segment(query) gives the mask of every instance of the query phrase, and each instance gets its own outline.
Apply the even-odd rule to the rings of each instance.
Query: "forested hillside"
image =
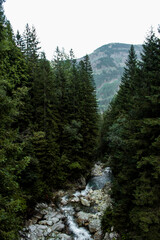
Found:
[[[119,235],[119,239],[140,240],[156,240],[160,239],[160,165],[160,77],[160,39],[151,31],[143,46],[141,61],[138,61],[133,46],[131,47],[124,71],[120,88],[105,114],[102,132],[102,150],[104,157],[109,159],[109,163],[113,174],[113,183],[112,190],[113,208],[107,208],[102,221],[103,231],[109,231],[113,225],[115,230]]]
[[[130,49],[131,44],[115,43],[111,43],[103,46],[97,49],[92,53],[89,55],[91,63],[93,69],[93,73],[96,86],[98,105],[101,112],[104,112],[107,108],[110,102],[118,90],[120,85],[121,79],[127,58],[129,49]],[[137,58],[140,59],[140,53],[142,49],[142,45],[134,45],[135,51],[137,55]]]
[[[95,159],[95,153],[97,138],[97,123],[98,119],[96,98],[91,67],[88,56],[78,63],[74,60],[73,50],[68,56],[57,48],[54,60],[50,63],[46,58],[44,53],[40,51],[40,46],[36,34],[35,28],[28,25],[22,34],[18,33],[14,36],[10,22],[5,17],[1,0],[0,3],[0,116],[0,221],[0,240],[14,240],[18,239],[18,232],[22,225],[24,218],[30,213],[37,202],[45,201],[49,201],[53,190],[61,187],[65,188],[70,184],[78,180],[81,175],[87,175]]]
[[[64,197],[66,190],[70,191],[76,185],[80,178],[89,176],[91,168],[96,161],[103,160],[103,166],[107,166],[109,178],[112,174],[112,183],[107,186],[107,191],[103,188],[101,192],[104,196],[99,195],[98,202],[96,188],[92,198],[96,205],[91,201],[92,188],[86,199],[83,199],[83,209],[88,206],[93,213],[103,198],[103,210],[109,205],[100,221],[101,212],[98,219],[92,218],[90,233],[97,233],[93,225],[98,225],[99,234],[94,239],[102,237],[101,226],[105,237],[114,235],[111,240],[116,238],[122,240],[160,240],[160,105],[160,39],[152,30],[145,41],[140,55],[141,46],[131,46],[124,70],[120,60],[125,59],[127,45],[122,45],[118,56],[114,51],[115,44],[104,46],[95,52],[95,63],[91,55],[92,66],[97,70],[96,82],[100,96],[107,99],[102,99],[102,111],[106,108],[115,91],[110,90],[106,97],[105,92],[112,83],[118,88],[117,72],[116,65],[123,74],[119,90],[109,105],[103,116],[99,116],[96,98],[96,93],[91,64],[88,56],[76,61],[72,49],[68,55],[57,47],[53,61],[48,61],[41,49],[36,33],[36,29],[27,24],[23,33],[18,32],[14,34],[10,22],[6,19],[3,8],[4,0],[0,0],[0,240],[19,240],[19,232],[24,226],[24,221],[32,216],[37,203],[50,203],[54,191],[63,189]],[[100,122],[103,121],[100,134],[99,135]],[[108,191],[111,191],[111,200],[108,196]],[[102,168],[98,175],[102,177]],[[107,71],[109,78],[104,77]],[[85,221],[85,214],[83,224],[88,226]],[[97,169],[102,165],[98,162]],[[100,90],[103,84],[104,92]],[[68,224],[64,216],[64,223]],[[76,204],[80,199],[73,204],[78,208]]]

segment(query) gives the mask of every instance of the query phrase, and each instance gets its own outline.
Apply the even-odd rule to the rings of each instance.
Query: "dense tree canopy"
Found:
[[[57,48],[56,55],[51,63],[46,59],[45,54],[40,52],[39,42],[36,35],[36,31],[34,27],[30,28],[28,23],[23,34],[18,31],[15,37],[10,23],[6,20],[2,5],[3,1],[0,1],[0,223],[0,239],[5,240],[9,240],[18,239],[18,232],[23,224],[23,220],[38,201],[49,201],[52,194],[53,189],[66,187],[70,184],[77,181],[83,175],[87,175],[95,159],[96,139],[98,126],[97,123],[98,119],[97,106],[91,66],[87,55],[80,63],[77,63],[72,50],[69,56]]]
[[[103,130],[104,129],[102,145],[103,152],[110,156],[110,164],[113,174],[113,185],[112,189],[113,209],[107,209],[102,221],[103,229],[109,229],[113,224],[121,239],[143,240],[158,239],[160,235],[160,230],[159,223],[160,219],[159,206],[160,174],[159,167],[160,161],[159,150],[159,138],[160,134],[159,130],[159,110],[160,70],[159,66],[160,62],[160,39],[151,31],[143,46],[141,62],[137,62],[133,47],[131,47],[124,71],[120,88],[117,94],[111,104],[109,109],[105,114]]]
[[[50,201],[53,190],[61,188],[66,188],[80,179],[82,175],[87,176],[96,158],[98,127],[98,114],[92,70],[88,55],[82,61],[76,61],[72,49],[68,55],[57,48],[53,61],[48,61],[44,52],[40,52],[40,44],[36,34],[36,29],[27,25],[22,35],[19,31],[15,37],[10,22],[6,19],[3,9],[4,0],[0,0],[0,239],[5,240],[19,239],[19,231],[23,225],[24,219],[30,215],[36,203],[43,201]],[[109,231],[113,225],[120,239],[137,240],[158,240],[160,235],[160,120],[160,40],[152,30],[143,46],[141,61],[137,61],[136,55],[133,46],[131,46],[119,90],[104,115],[104,121],[102,129],[100,150],[106,162],[107,158],[113,174],[112,193],[112,208],[107,208],[102,219],[102,227],[104,231]]]

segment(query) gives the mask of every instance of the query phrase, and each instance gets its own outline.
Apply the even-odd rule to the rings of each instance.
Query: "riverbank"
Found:
[[[49,204],[43,203],[37,204],[36,209],[36,213],[30,220],[26,222],[26,226],[21,233],[21,240],[51,240],[55,239],[70,240],[98,240],[102,239],[109,240],[115,238],[116,234],[113,232],[104,236],[102,235],[101,226],[101,220],[103,213],[107,206],[111,206],[111,201],[109,193],[111,187],[110,176],[110,168],[104,168],[103,164],[100,163],[95,165],[91,172],[91,178],[84,190],[78,191],[69,190],[67,191],[60,190],[54,193],[53,194],[53,201]]]

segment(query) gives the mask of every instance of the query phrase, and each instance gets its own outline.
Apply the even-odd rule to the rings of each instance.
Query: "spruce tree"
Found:
[[[15,44],[14,39],[13,33],[11,27],[9,23],[5,18],[3,11],[2,4],[2,0],[0,3],[0,26],[1,30],[0,37],[0,116],[1,114],[0,123],[0,184],[0,239],[18,239],[18,232],[22,223],[22,218],[24,213],[26,209],[26,200],[24,194],[19,185],[19,180],[21,172],[25,169],[29,162],[29,158],[23,154],[23,150],[24,146],[19,140],[19,132],[16,123],[16,119],[19,113],[19,106],[21,103],[22,96],[26,93],[24,89],[17,87],[20,82],[21,76],[21,71],[17,71],[17,69],[22,70],[22,66],[20,67],[21,63],[23,63],[23,59],[18,49]]]
[[[159,101],[160,77],[159,65],[160,59],[160,53],[159,48],[160,41],[151,30],[150,36],[147,39],[143,47],[142,60],[143,91],[140,97],[140,105],[138,114],[141,118],[139,121],[140,134],[138,136],[138,145],[136,154],[137,160],[138,178],[135,180],[136,188],[134,192],[134,203],[135,205],[130,214],[131,221],[133,222],[136,234],[131,231],[131,237],[134,234],[134,239],[139,239],[139,234],[141,237],[141,239],[158,239],[160,230],[158,222],[160,218],[159,210],[159,187],[160,189],[159,180],[160,176],[159,167],[159,155],[158,150],[159,134],[159,113],[158,111],[160,103]]]
[[[131,78],[129,68],[125,73],[122,84],[109,113],[107,116],[109,120],[107,139],[109,146],[109,150],[111,154],[111,168],[113,172],[114,179],[112,191],[112,196],[114,200],[112,211],[107,210],[103,220],[103,227],[109,227],[107,221],[114,225],[121,238],[133,239],[137,240],[142,239],[158,239],[159,233],[159,199],[158,193],[159,189],[159,162],[158,148],[159,136],[159,116],[158,112],[159,104],[159,100],[158,96],[160,79],[159,78],[159,40],[152,31],[143,47],[142,59],[137,70],[134,66],[134,73]],[[127,85],[127,91],[123,91]],[[129,84],[126,84],[129,78]],[[110,215],[111,219],[107,219]],[[121,95],[126,92],[127,94]]]
[[[91,163],[91,165],[92,165],[94,161],[94,155],[97,144],[96,139],[97,141],[98,122],[97,101],[96,103],[95,89],[92,70],[91,65],[89,59],[89,58],[86,54],[86,57],[79,64],[79,114],[79,118],[82,125],[81,127],[81,131],[80,132],[83,137],[82,150],[83,161],[82,163],[85,169],[89,168]]]

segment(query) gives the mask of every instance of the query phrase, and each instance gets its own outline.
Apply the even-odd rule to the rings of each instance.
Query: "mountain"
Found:
[[[107,107],[109,103],[117,91],[119,87],[121,80],[121,78],[125,64],[131,44],[115,43],[110,43],[99,48],[89,55],[93,71],[94,78],[96,86],[98,103],[100,111],[102,112],[107,109]],[[138,59],[140,58],[140,53],[142,49],[142,45],[134,45],[134,46]]]

